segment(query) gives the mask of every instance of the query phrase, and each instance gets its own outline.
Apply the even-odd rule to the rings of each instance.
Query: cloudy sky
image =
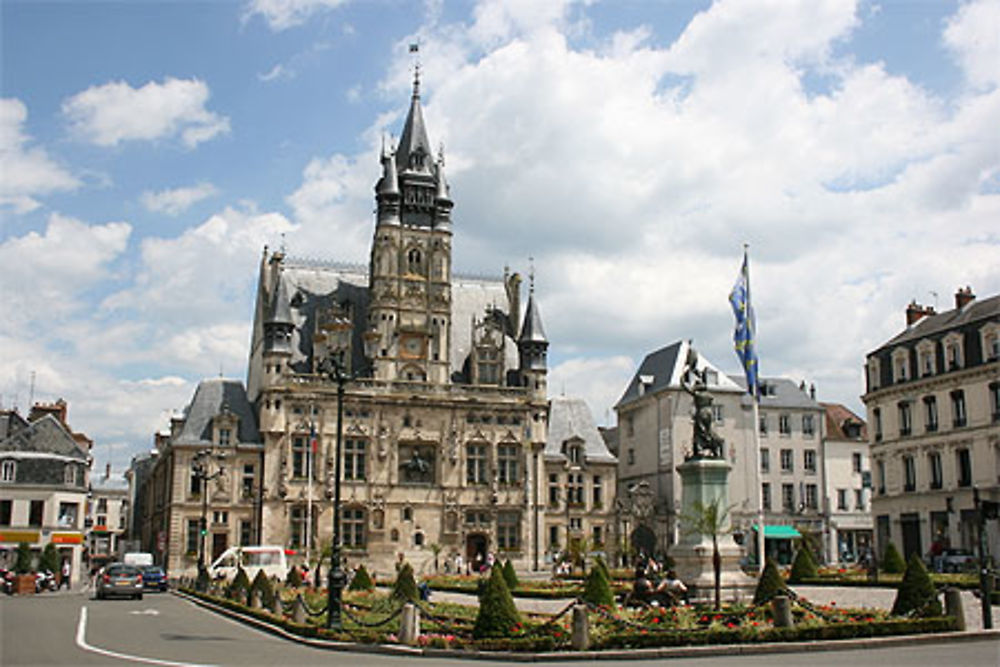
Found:
[[[457,270],[500,275],[505,265],[526,273],[532,257],[550,349],[550,392],[585,396],[599,422],[613,423],[613,406],[644,354],[686,337],[721,368],[737,373],[728,296],[748,242],[762,373],[815,383],[820,398],[861,410],[863,356],[902,329],[910,300],[948,310],[957,287],[970,285],[980,298],[1000,291],[1000,2],[981,0],[723,0],[509,1],[277,0],[186,2],[59,2],[3,0],[0,137],[0,406],[26,408],[30,399],[69,401],[71,425],[96,439],[95,461],[122,469],[190,398],[199,378],[245,376],[256,267],[265,244],[302,256],[366,262],[380,143],[398,133],[409,101],[413,62],[408,44],[420,43],[423,100],[432,143],[443,144],[455,207],[454,259]]]

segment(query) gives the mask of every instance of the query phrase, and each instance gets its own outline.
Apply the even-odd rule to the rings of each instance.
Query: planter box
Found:
[[[24,574],[15,576],[15,587],[14,594],[21,595],[33,595],[35,592],[35,584],[36,576],[33,574]]]

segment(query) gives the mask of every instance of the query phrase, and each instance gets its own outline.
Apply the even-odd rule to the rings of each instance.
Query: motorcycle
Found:
[[[0,590],[9,595],[13,595],[15,588],[15,576],[14,572],[5,568],[0,568]]]
[[[49,569],[36,573],[35,586],[35,590],[37,594],[43,591],[56,591],[56,579],[54,574]]]

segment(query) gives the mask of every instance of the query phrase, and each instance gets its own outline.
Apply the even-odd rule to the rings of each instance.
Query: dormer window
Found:
[[[578,465],[582,462],[583,459],[582,446],[578,444],[572,444],[567,449],[567,455],[571,464]]]
[[[867,373],[869,386],[869,390],[875,390],[879,388],[880,384],[879,380],[880,378],[880,367],[878,358],[873,356],[874,357],[869,358],[867,366]]]
[[[898,383],[907,381],[909,378],[909,351],[904,348],[895,351],[892,356],[893,362],[893,374],[894,382]]]
[[[944,338],[945,359],[948,371],[956,370],[964,367],[964,353],[961,334],[953,333]]]
[[[934,375],[936,371],[935,352],[935,347],[933,341],[925,340],[920,343],[917,348],[919,369],[922,377]]]
[[[991,322],[981,329],[982,348],[984,353],[985,361],[990,362],[1000,360],[1000,324]]]
[[[231,430],[228,428],[220,428],[218,432],[218,442],[219,446],[229,446],[231,443]]]

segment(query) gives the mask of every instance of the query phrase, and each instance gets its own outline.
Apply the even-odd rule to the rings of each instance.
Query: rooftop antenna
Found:
[[[932,290],[928,292],[933,298],[933,300],[934,310],[937,311],[938,305],[938,292]]]

